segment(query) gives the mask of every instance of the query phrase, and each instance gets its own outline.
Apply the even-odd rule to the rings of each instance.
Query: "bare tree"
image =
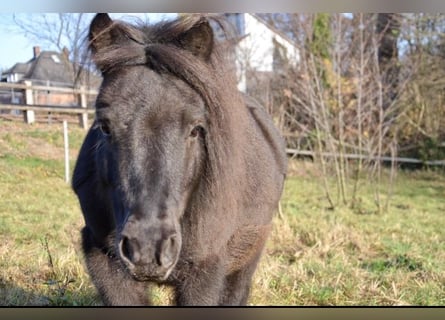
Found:
[[[388,28],[377,28],[378,14],[357,14],[352,15],[336,14],[323,15],[307,14],[290,15],[286,17],[287,32],[291,34],[300,53],[300,61],[296,68],[288,68],[280,89],[274,91],[282,96],[273,101],[283,107],[280,119],[287,138],[288,146],[312,150],[321,169],[325,193],[331,208],[341,204],[349,205],[359,211],[363,210],[360,201],[361,186],[368,183],[374,186],[376,212],[383,212],[387,207],[391,192],[392,180],[395,175],[395,164],[390,171],[388,188],[384,187],[382,178],[388,171],[382,169],[381,156],[396,156],[398,131],[403,125],[401,107],[399,97],[411,77],[406,71],[402,80],[395,71],[388,76],[388,70],[398,71],[397,51],[384,52],[384,45],[392,45],[398,40],[394,36],[388,44]],[[401,17],[393,15],[391,19],[391,32],[397,29],[402,22]],[[269,16],[269,23],[275,23],[277,28],[282,26],[281,21],[276,21],[277,16]],[[386,53],[391,56],[391,60],[382,60]],[[303,145],[297,141],[308,141]]]
[[[378,48],[378,55],[379,67],[382,72],[382,84],[388,87],[387,93],[384,98],[384,108],[388,107],[395,99],[398,91],[397,88],[399,81],[399,70],[400,68],[398,62],[398,40],[400,33],[400,15],[395,13],[380,13],[377,15],[376,32],[378,36],[380,36]]]
[[[91,14],[81,13],[55,13],[27,14],[22,13],[13,15],[14,24],[8,28],[13,32],[22,34],[36,45],[52,50],[63,52],[67,57],[69,61],[69,68],[72,72],[73,85],[97,85],[97,80],[90,77],[92,73],[84,71],[93,71],[91,61],[88,57],[87,52],[87,37],[88,25],[92,16]]]
[[[43,13],[41,14],[14,14],[13,18],[15,23],[15,27],[13,31],[24,35],[37,44],[43,46],[52,47],[60,51],[65,50],[69,50],[70,59],[74,62],[81,65],[83,57],[82,53],[85,46],[87,28],[91,17],[89,14],[81,13]]]
[[[81,75],[80,72],[85,69],[91,71],[93,67],[87,53],[87,49],[88,43],[87,36],[89,24],[95,14],[83,13],[44,13],[38,14],[34,13],[30,14],[21,13],[13,15],[14,26],[10,27],[12,32],[22,34],[37,45],[42,46],[62,52],[68,53],[70,61],[73,63],[74,74],[76,79]],[[148,14],[139,14],[136,16],[132,14],[119,15],[118,18],[136,23],[148,23],[150,19]]]
[[[412,79],[400,99],[403,106],[402,120],[405,125],[401,131],[399,141],[401,153],[406,156],[415,157],[424,160],[439,160],[445,158],[445,94],[443,89],[445,85],[445,39],[443,35],[445,30],[445,15],[440,13],[436,14],[415,13],[407,14],[404,23],[401,28],[401,39],[404,50],[403,58],[401,62],[404,73],[408,72],[412,73]]]

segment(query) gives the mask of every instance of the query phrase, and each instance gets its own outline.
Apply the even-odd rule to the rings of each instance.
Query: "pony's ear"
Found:
[[[118,63],[124,64],[129,61],[137,62],[142,64],[146,62],[143,35],[142,33],[138,33],[128,25],[119,21],[114,21],[105,13],[99,13],[94,18],[91,23],[89,31],[89,48],[92,54],[93,61],[99,69],[103,73],[112,68]],[[112,51],[118,47],[123,48],[119,52],[119,59],[116,59],[115,51]]]
[[[93,19],[90,25],[89,34],[89,45],[92,52],[94,54],[104,48],[108,47],[113,44],[122,43],[129,40],[126,29],[125,25],[120,23],[116,23],[111,19],[107,13],[98,13]]]
[[[176,44],[184,49],[189,51],[196,56],[201,58],[206,61],[208,60],[212,52],[213,48],[214,36],[212,28],[206,18],[200,18],[197,22],[192,25],[189,29],[179,34],[175,40]]]
[[[113,40],[111,32],[113,22],[107,13],[98,13],[93,19],[90,25],[88,39],[89,37],[90,48],[94,54],[102,48],[107,46],[111,44]]]

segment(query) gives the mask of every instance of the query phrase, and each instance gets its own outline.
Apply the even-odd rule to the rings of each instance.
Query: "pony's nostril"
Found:
[[[177,238],[174,234],[162,242],[159,254],[158,255],[158,264],[166,268],[170,267],[176,260],[178,253],[178,243]]]
[[[124,236],[123,236],[120,242],[120,252],[122,257],[126,259],[133,264],[137,263],[139,261],[140,255],[137,241],[134,239],[129,239],[128,237]]]

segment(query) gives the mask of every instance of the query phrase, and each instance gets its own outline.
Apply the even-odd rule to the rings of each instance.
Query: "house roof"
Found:
[[[48,81],[61,84],[65,83],[70,84],[74,83],[74,71],[72,63],[69,62],[65,55],[52,51],[42,51],[38,57],[30,61],[30,67],[28,73],[23,77],[26,78],[41,81]]]
[[[262,24],[272,32],[279,36],[291,45],[296,47],[295,41],[285,32],[278,27],[276,27],[270,23],[264,18],[264,14],[252,13],[224,13],[223,16],[227,18],[229,22],[233,23],[234,29],[233,29],[238,37],[242,37],[246,36],[244,26],[245,22],[237,21],[238,16],[242,15],[243,16],[247,15],[253,18],[257,21]],[[231,17],[235,17],[236,20],[230,20]],[[217,30],[218,32],[218,27]]]
[[[11,68],[2,73],[5,74],[17,73],[22,75],[22,80],[31,80],[35,84],[65,87],[72,87],[76,80],[81,83],[96,87],[101,83],[101,77],[93,73],[84,71],[80,73],[80,78],[77,79],[77,73],[75,69],[75,64],[70,61],[65,53],[62,53],[54,51],[43,51],[37,56],[25,63],[17,63]]]
[[[28,72],[30,65],[27,63],[16,63],[14,66],[9,69],[6,70],[2,72],[6,74],[15,73],[25,74]]]
[[[263,24],[268,28],[275,33],[280,36],[292,45],[294,46],[296,45],[294,40],[287,34],[282,30],[279,29],[281,28],[276,27],[270,23],[264,18],[262,14],[249,14],[253,17],[258,21]]]

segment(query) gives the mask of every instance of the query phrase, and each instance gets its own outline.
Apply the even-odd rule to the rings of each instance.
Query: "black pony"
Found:
[[[252,277],[271,227],[271,221],[282,191],[287,162],[282,139],[263,108],[238,92],[234,79],[219,49],[221,41],[216,41],[207,16],[195,15],[150,26],[135,26],[111,20],[107,14],[97,14],[90,25],[89,39],[93,61],[103,75],[103,81],[96,103],[96,117],[80,151],[73,177],[73,188],[79,199],[86,225],[82,231],[83,249],[89,274],[106,305],[127,305],[148,304],[147,285],[152,282],[173,286],[177,305],[238,305],[247,303]]]

